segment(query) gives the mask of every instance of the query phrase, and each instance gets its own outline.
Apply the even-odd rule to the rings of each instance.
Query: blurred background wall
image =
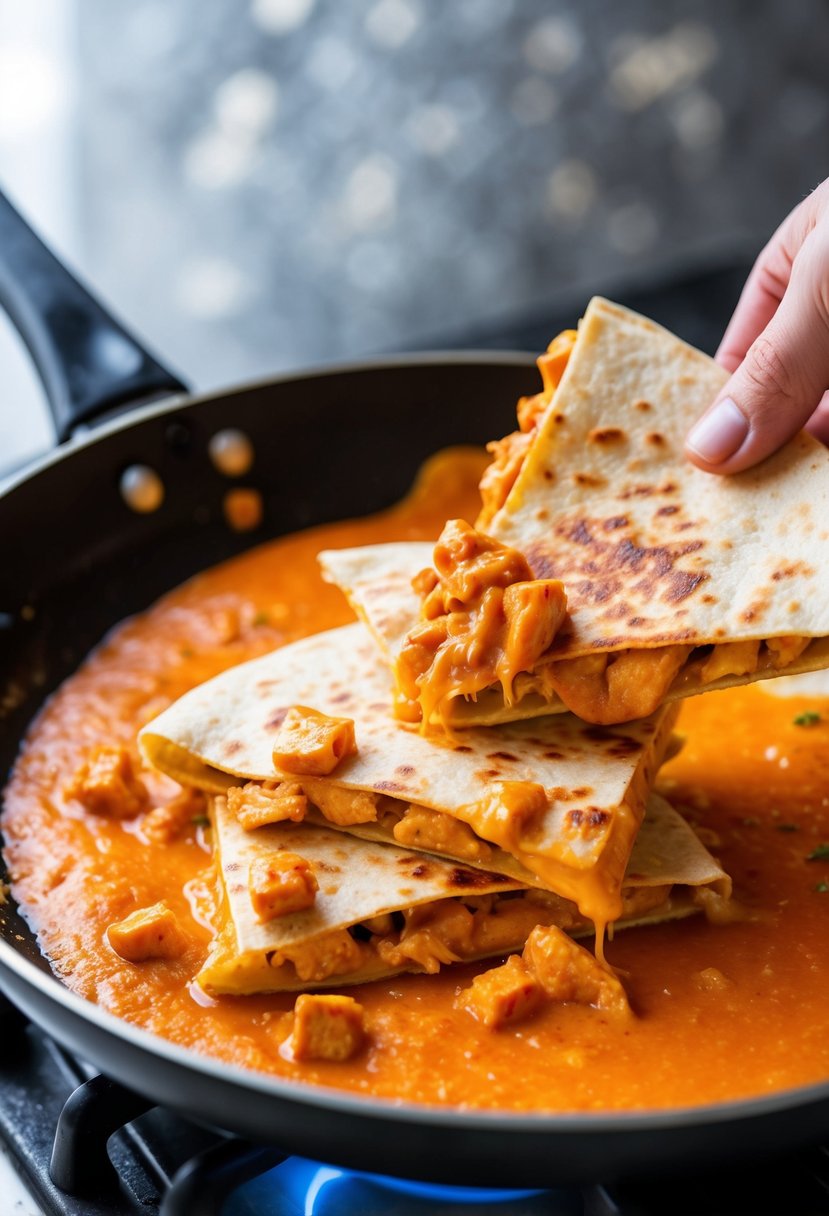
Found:
[[[829,7],[821,0],[358,0],[39,0],[35,6],[0,0],[0,182],[48,236],[186,378],[203,388],[302,364],[412,345],[546,306],[566,291],[579,303],[593,290],[687,266],[724,262],[756,250],[791,206],[829,173]],[[49,428],[26,403],[32,422],[22,442],[20,422],[32,377],[7,335],[0,334],[0,444],[41,445]]]

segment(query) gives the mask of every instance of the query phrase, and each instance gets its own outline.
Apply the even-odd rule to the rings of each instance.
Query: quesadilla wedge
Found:
[[[215,796],[211,808],[220,890],[220,929],[197,981],[208,994],[227,995],[337,987],[383,978],[405,971],[436,973],[442,965],[499,956],[521,948],[536,924],[553,924],[576,937],[589,934],[593,928],[572,903],[538,888],[522,889],[501,875],[301,823],[272,825],[245,831],[222,796]],[[625,878],[623,915],[616,928],[656,923],[691,915],[702,907],[701,892],[728,893],[729,879],[677,813],[661,798],[652,799]],[[312,908],[263,921],[255,912],[248,881],[253,867],[276,860],[287,851],[305,860],[315,873],[319,887]]]
[[[728,378],[722,368],[654,323],[597,297],[591,301],[578,330],[540,361],[545,391],[518,404],[522,430],[491,446],[496,458],[482,481],[483,508],[477,524],[479,544],[519,557],[531,579],[543,581],[559,597],[558,613],[539,634],[544,651],[523,646],[514,656],[496,632],[504,614],[485,622],[479,610],[471,662],[435,663],[414,677],[422,710],[450,727],[516,720],[568,709],[587,721],[610,724],[645,716],[667,702],[712,689],[829,667],[829,601],[823,583],[829,558],[829,451],[804,432],[756,468],[727,478],[704,474],[683,457],[685,433]],[[324,575],[341,586],[387,651],[405,700],[405,651],[414,649],[423,665],[422,638],[435,614],[434,593],[442,572],[413,591],[410,579],[434,564],[426,546],[400,544],[322,554]],[[487,646],[498,654],[489,683],[469,672]],[[486,592],[486,574],[459,564],[449,572],[456,583],[477,575],[476,593]],[[503,560],[488,563],[505,588]],[[463,605],[449,595],[449,617]],[[425,707],[422,693],[438,674]]]
[[[356,624],[309,637],[229,670],[187,693],[140,732],[139,745],[147,761],[183,784],[221,793],[249,782],[267,782],[280,805],[271,817],[304,818],[309,805],[334,826],[349,830],[370,825],[377,838],[495,869],[526,883],[533,881],[576,903],[582,913],[600,926],[617,919],[621,911],[621,883],[653,779],[671,742],[673,711],[668,710],[619,730],[598,730],[568,716],[463,733],[463,739],[430,740],[392,718],[389,671],[364,626]],[[295,706],[311,707],[317,714],[353,720],[357,752],[344,759],[329,776],[301,776],[275,767],[273,753],[280,726]]]

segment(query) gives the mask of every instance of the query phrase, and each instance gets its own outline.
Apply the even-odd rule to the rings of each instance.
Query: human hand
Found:
[[[821,441],[829,442],[829,178],[791,212],[759,256],[749,276],[715,358],[733,374],[717,398],[690,431],[686,440],[686,455],[707,472],[733,473],[753,466],[778,449],[804,426]]]

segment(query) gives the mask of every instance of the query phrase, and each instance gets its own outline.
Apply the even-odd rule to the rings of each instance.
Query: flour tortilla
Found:
[[[279,952],[314,942],[335,931],[355,926],[373,917],[453,897],[478,896],[515,891],[517,885],[500,876],[387,845],[372,844],[354,836],[301,824],[274,825],[246,832],[228,809],[225,798],[211,799],[224,922],[197,981],[208,993],[232,994],[334,987],[365,982],[420,968],[414,961],[395,968],[370,952],[360,969],[311,981],[300,979],[290,961],[279,960]],[[730,881],[684,821],[664,799],[653,796],[625,877],[625,890],[671,886],[663,902],[617,921],[616,929],[656,923],[688,916],[699,909],[694,892],[707,887],[727,895]],[[263,923],[255,917],[246,880],[252,862],[286,849],[310,861],[320,884],[313,908]],[[558,923],[575,937],[592,933],[592,924],[576,915],[572,906],[535,906],[540,921]],[[515,939],[495,951],[473,950],[462,959],[468,961],[523,948],[525,935],[516,932]]]
[[[480,838],[492,841],[534,875],[539,884],[577,903],[582,913],[601,924],[619,916],[621,882],[652,782],[670,742],[674,711],[668,710],[622,728],[598,729],[569,716],[506,725],[497,729],[464,731],[462,738],[429,739],[393,719],[388,668],[363,625],[357,624],[318,634],[231,669],[186,694],[141,731],[138,744],[149,763],[183,783],[220,793],[247,780],[298,779],[274,768],[272,752],[277,729],[288,708],[301,704],[330,715],[354,719],[358,752],[323,780],[338,788],[374,792],[443,812],[470,825]],[[538,783],[547,791],[547,808],[540,817],[523,825],[507,810],[499,824],[480,822],[483,810],[502,807],[501,796],[524,782]]]
[[[804,432],[756,469],[726,478],[703,473],[684,458],[683,443],[688,429],[725,382],[726,373],[709,358],[639,315],[598,298],[590,302],[563,378],[540,421],[513,490],[484,530],[525,555],[536,577],[562,579],[567,594],[568,618],[534,672],[554,660],[675,644],[694,647],[795,635],[814,639],[798,657],[780,669],[764,651],[754,672],[705,677],[706,654],[691,657],[667,689],[664,703],[711,690],[829,667],[829,603],[825,575],[829,562],[829,451]],[[400,543],[321,553],[320,560],[325,579],[341,587],[392,663],[419,616],[420,602],[411,585],[412,576],[433,563],[431,544]],[[474,702],[455,697],[444,717],[449,726],[488,725],[567,710],[553,689],[542,693],[523,673],[515,682],[513,704],[506,707],[500,685],[486,690]]]
[[[725,477],[704,473],[684,458],[683,443],[688,430],[724,384],[728,375],[712,360],[646,318],[595,297],[580,324],[575,348],[549,408],[541,419],[515,486],[487,529],[493,536],[523,552],[537,577],[563,579],[568,595],[569,625],[556,639],[551,652],[557,657],[677,643],[698,645],[796,635],[825,638],[829,635],[829,599],[825,580],[829,562],[829,451],[804,431],[755,469]],[[829,665],[829,651],[823,650],[817,666]]]

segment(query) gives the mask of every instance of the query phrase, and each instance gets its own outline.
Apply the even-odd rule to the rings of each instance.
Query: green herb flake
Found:
[[[819,893],[825,893],[829,892],[829,881],[823,880],[815,885],[814,890]]]
[[[759,826],[759,819],[752,817],[744,817],[742,820],[742,826],[751,828]]]
[[[815,711],[805,711],[793,718],[793,724],[800,727],[812,727],[821,722],[821,714]]]
[[[191,648],[187,647],[183,647],[180,651],[180,657],[183,659],[189,659],[194,657],[194,652]]]
[[[805,858],[809,861],[820,861],[829,860],[829,844],[825,843],[821,843]]]
[[[210,827],[210,820],[208,816],[204,815],[196,815],[192,817],[192,823],[198,827]]]
[[[268,625],[270,621],[268,613],[264,611],[258,611],[252,619],[252,625],[255,627],[260,627]]]
[[[782,823],[775,825],[777,831],[787,833],[792,833],[798,831],[798,825],[793,823]]]

